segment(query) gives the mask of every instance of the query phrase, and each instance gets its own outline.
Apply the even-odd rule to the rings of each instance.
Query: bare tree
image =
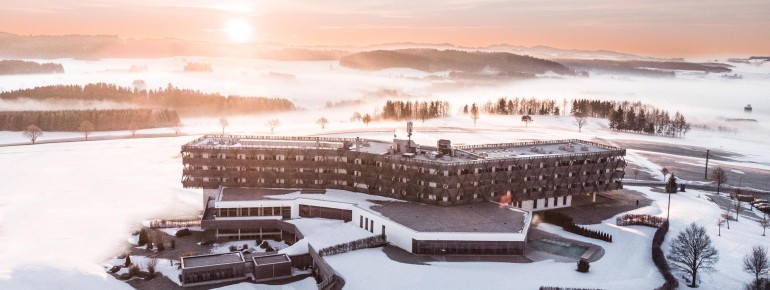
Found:
[[[145,267],[147,269],[148,273],[152,275],[153,274],[155,273],[156,267],[158,263],[158,259],[153,257],[148,260],[147,261]]]
[[[322,130],[324,130],[326,125],[329,123],[328,119],[324,118],[326,117],[321,117],[315,122],[321,126]]]
[[[267,124],[270,128],[271,134],[274,134],[274,130],[279,126],[280,126],[280,121],[277,119],[270,119],[272,120],[268,120]]]
[[[585,114],[580,112],[576,112],[573,116],[574,116],[575,122],[579,129],[579,132],[582,132],[582,127],[586,125],[588,122],[588,118]]]
[[[357,122],[362,120],[362,115],[358,112],[354,112],[350,120],[352,122]]]
[[[723,218],[725,219],[727,227],[727,229],[730,229],[730,224],[729,222],[731,218],[731,206],[727,206],[727,207],[724,214],[723,213]]]
[[[691,275],[691,283],[690,287],[697,287],[697,273],[700,271],[704,272],[713,271],[713,266],[719,259],[718,251],[712,246],[710,238],[706,232],[705,228],[699,226],[694,223],[692,223],[672,241],[669,255],[667,257],[671,262],[674,269],[687,274]]]
[[[470,110],[470,115],[474,122],[474,126],[475,128],[478,118],[479,120],[480,115],[478,107],[475,103],[473,103]]]
[[[762,236],[765,236],[767,227],[770,227],[770,217],[769,219],[767,213],[765,213],[762,218],[758,221],[759,225],[763,228],[763,232]]]
[[[88,136],[95,130],[94,125],[89,121],[85,120],[80,123],[78,130],[84,137],[86,141],[88,140]]]
[[[736,213],[736,223],[738,220],[739,215],[743,210],[742,202],[736,199],[736,203],[733,204],[734,208],[734,210]]]
[[[38,126],[34,125],[29,125],[23,132],[23,136],[24,136],[29,139],[30,139],[33,145],[39,137],[43,135],[42,131]]]
[[[362,118],[362,122],[366,124],[368,127],[368,124],[372,121],[372,117],[369,113],[365,114]]]
[[[750,289],[762,289],[760,288],[762,281],[759,276],[770,268],[770,261],[768,258],[768,252],[766,248],[761,246],[754,246],[751,253],[745,256],[743,260],[743,270],[755,276],[754,283],[754,288]]]
[[[131,132],[132,138],[135,138],[135,135],[138,129],[136,122],[132,121],[129,125],[129,131]]]
[[[712,172],[711,177],[711,181],[716,183],[717,185],[717,195],[718,193],[719,195],[722,184],[725,184],[728,180],[725,170],[720,166],[719,166],[713,171]]]
[[[669,174],[669,170],[667,168],[663,167],[661,170],[661,172],[663,175],[663,180],[665,183],[666,179],[666,175]]]
[[[528,115],[525,115],[521,117],[521,121],[525,123],[525,127],[528,127],[528,124],[532,122],[534,122],[533,121],[532,117]]]
[[[219,124],[222,128],[222,135],[225,135],[225,129],[229,126],[229,122],[227,118],[225,117],[220,117],[219,120]]]
[[[174,129],[175,136],[179,136],[181,133],[183,126],[183,124],[179,121],[177,121],[173,126],[173,131]]]

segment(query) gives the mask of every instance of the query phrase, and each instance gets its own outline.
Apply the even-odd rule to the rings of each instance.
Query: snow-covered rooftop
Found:
[[[414,230],[420,232],[469,232],[514,233],[521,232],[525,227],[526,213],[505,207],[501,208],[495,203],[481,203],[447,207],[405,202],[377,202],[379,205],[370,208],[380,213],[387,218]]]
[[[241,262],[245,261],[241,253],[239,252],[216,254],[196,256],[182,257],[182,264],[183,268],[190,268],[204,266],[208,266],[226,264]]]

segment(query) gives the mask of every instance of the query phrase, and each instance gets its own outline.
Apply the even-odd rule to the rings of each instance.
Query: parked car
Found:
[[[761,203],[756,203],[752,205],[756,208],[764,206],[769,206],[770,204],[770,203],[766,202],[759,202]]]
[[[769,200],[761,199],[756,199],[750,202],[751,205],[755,205],[757,203],[763,203],[761,202],[767,203],[768,201]]]
[[[766,213],[770,212],[770,205],[760,205],[762,206],[757,206],[756,208],[761,211]]]

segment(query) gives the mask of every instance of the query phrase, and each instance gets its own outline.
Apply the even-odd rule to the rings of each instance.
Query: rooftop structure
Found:
[[[524,223],[527,218],[526,214],[503,207],[496,203],[486,203],[470,204],[452,207],[440,207],[408,202],[378,202],[378,206],[371,207],[374,211],[378,212],[387,218],[418,232],[463,232],[472,233],[476,232],[521,233],[525,227]]]
[[[183,257],[181,259],[183,268],[191,268],[203,266],[219,265],[243,262],[245,261],[241,253],[239,252],[234,252],[232,253],[227,253],[206,255]]]

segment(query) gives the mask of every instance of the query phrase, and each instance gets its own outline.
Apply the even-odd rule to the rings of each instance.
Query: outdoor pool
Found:
[[[582,255],[588,251],[589,247],[574,245],[564,242],[547,239],[536,239],[528,242],[528,246],[540,251],[562,256],[565,256],[578,258]]]

